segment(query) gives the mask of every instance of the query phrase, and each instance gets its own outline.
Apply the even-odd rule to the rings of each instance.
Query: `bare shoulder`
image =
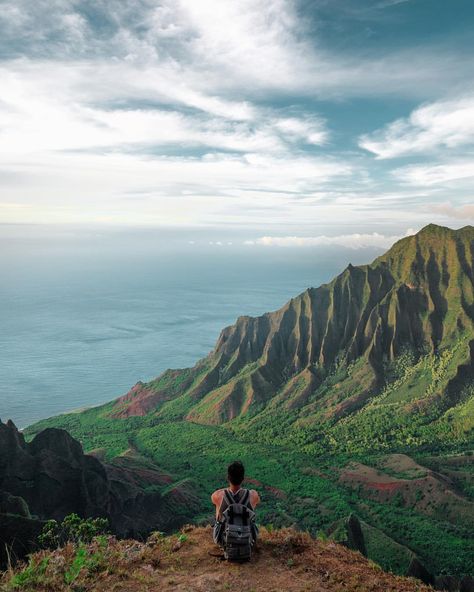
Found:
[[[222,488],[215,491],[214,492],[211,496],[211,500],[215,503],[217,503],[221,501],[224,494],[224,488]]]
[[[259,504],[260,498],[259,493],[254,489],[250,489],[249,491],[250,493],[250,499],[253,506],[255,506],[258,502]]]

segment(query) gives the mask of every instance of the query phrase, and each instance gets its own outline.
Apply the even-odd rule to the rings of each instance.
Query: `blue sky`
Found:
[[[474,4],[467,0],[304,0],[298,1],[276,0],[3,0],[0,4],[0,222],[10,224],[102,225],[168,228],[189,229],[189,236],[207,236],[275,247],[307,245],[387,246],[392,240],[432,222],[458,227],[474,221]]]

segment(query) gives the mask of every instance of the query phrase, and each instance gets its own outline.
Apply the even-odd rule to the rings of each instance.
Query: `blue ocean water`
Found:
[[[20,237],[8,235],[1,238],[0,270],[2,281],[0,289],[0,419],[11,418],[21,428],[37,420],[74,409],[106,402],[124,393],[139,380],[147,381],[166,369],[190,366],[212,349],[221,329],[241,315],[257,315],[277,308],[309,286],[316,286],[330,279],[350,262],[355,263],[370,261],[377,253],[339,249],[288,249],[226,245],[168,243],[155,237],[83,235],[76,236],[30,237],[23,233]]]

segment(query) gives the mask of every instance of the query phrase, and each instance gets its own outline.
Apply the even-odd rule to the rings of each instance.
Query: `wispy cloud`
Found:
[[[400,4],[404,4],[413,0],[381,0],[377,5],[377,7],[381,8],[385,8],[395,6]]]
[[[243,0],[237,3],[232,0],[200,0],[163,0],[159,3],[138,0],[89,3],[69,0],[39,0],[33,4],[28,0],[5,0],[0,17],[0,52],[7,58],[63,60],[73,63],[107,63],[115,73],[126,74],[126,66],[136,68],[133,84],[146,87],[152,74],[152,84],[159,93],[172,82],[170,89],[196,95],[198,102],[235,95],[258,98],[262,91],[283,93],[294,92],[320,97],[379,96],[394,95],[416,97],[443,91],[444,87],[465,81],[471,66],[469,57],[428,45],[418,45],[415,52],[408,48],[371,52],[366,51],[342,52],[322,45],[309,22],[298,13],[298,4],[289,0]],[[142,73],[141,85],[136,79]]]
[[[199,0],[128,0],[36,0],[4,0],[0,14],[0,189],[7,205],[1,211],[2,221],[88,221],[166,224],[266,224],[262,233],[274,233],[273,223],[292,235],[296,226],[315,234],[315,227],[346,220],[350,228],[372,230],[392,218],[405,228],[408,217],[422,216],[413,208],[445,182],[468,178],[468,160],[438,158],[432,164],[409,162],[410,167],[399,167],[393,172],[356,147],[355,131],[337,120],[338,112],[355,124],[370,126],[370,109],[377,111],[377,121],[383,121],[385,100],[426,102],[411,115],[362,138],[361,146],[381,159],[466,146],[473,134],[471,98],[439,100],[446,88],[463,87],[471,71],[471,54],[426,39],[415,44],[383,45],[334,43],[323,34],[318,2],[303,14],[303,4],[287,0]],[[358,23],[367,18],[389,21],[395,11],[378,10],[389,3],[372,0],[359,10]],[[366,100],[366,111],[360,119],[351,109]],[[333,11],[335,31],[339,25],[337,11]]]
[[[59,222],[91,220],[91,211],[95,221],[111,223],[180,224],[220,224],[254,222],[256,205],[265,216],[265,223],[285,222],[308,220],[309,214],[304,204],[295,210],[292,206],[295,196],[320,189],[336,179],[353,179],[354,172],[349,164],[324,157],[297,155],[293,157],[253,153],[241,154],[207,153],[200,157],[166,156],[136,154],[72,152],[60,152],[53,155],[22,155],[20,159],[3,156],[4,164],[14,175],[3,183],[5,194],[10,196],[9,202],[16,200],[29,206],[22,214],[24,222],[47,221],[49,217]],[[10,217],[3,213],[3,221],[15,221],[15,210],[10,210]],[[16,182],[16,175],[21,176],[22,182]]]
[[[447,185],[473,179],[474,177],[474,160],[470,159],[463,159],[458,161],[452,161],[444,163],[437,163],[425,165],[410,165],[395,169],[392,174],[396,178],[403,184],[427,187],[441,185]]]
[[[431,152],[438,148],[454,148],[474,143],[474,95],[447,101],[441,101],[421,106],[412,112],[408,118],[396,120],[380,130],[373,133],[364,135],[360,138],[359,145],[363,148],[373,153],[380,159],[386,159],[415,154]]]
[[[114,108],[94,105],[94,91],[89,93],[88,88],[96,81],[99,88],[102,84],[96,70],[86,67],[80,72],[71,72],[66,64],[52,66],[43,62],[40,68],[48,68],[53,75],[45,79],[41,76],[39,66],[12,70],[0,67],[0,75],[4,83],[0,108],[0,122],[3,132],[0,136],[0,151],[15,152],[42,150],[105,149],[129,149],[131,145],[156,146],[208,147],[241,152],[252,151],[280,152],[300,141],[317,146],[327,142],[329,135],[324,119],[313,114],[300,113],[292,117],[281,117],[278,112],[269,108],[250,107],[247,103],[230,102],[185,91],[169,93],[167,97],[157,92],[155,107],[130,107],[131,96],[125,105],[119,105],[127,91],[119,81],[108,90],[108,102],[118,105]],[[198,109],[192,113],[181,108],[180,104]],[[174,109],[169,109],[166,102],[175,99]]]

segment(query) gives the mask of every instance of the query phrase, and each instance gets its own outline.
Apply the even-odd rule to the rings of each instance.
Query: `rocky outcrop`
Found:
[[[352,550],[359,551],[362,555],[367,556],[367,552],[364,537],[359,519],[355,514],[351,513],[348,517],[335,523],[329,531],[329,538],[330,538]]]
[[[0,570],[9,564],[13,564],[18,560],[24,559],[31,551],[37,549],[37,540],[42,530],[45,523],[44,521],[28,518],[18,515],[0,513]]]
[[[111,464],[104,464],[94,457],[83,453],[81,445],[64,430],[51,428],[42,431],[29,444],[11,421],[5,424],[0,421],[0,514],[2,529],[2,542],[12,544],[16,554],[29,547],[39,528],[38,520],[51,519],[61,520],[70,513],[76,513],[82,517],[106,517],[109,521],[112,531],[119,536],[142,536],[153,530],[163,530],[179,526],[182,520],[182,514],[173,511],[176,500],[191,513],[197,506],[197,501],[189,486],[181,485],[163,495],[160,491],[165,486],[169,489],[171,478],[160,471],[157,467],[133,455],[117,459]]]
[[[74,511],[82,516],[99,516],[110,515],[112,507],[110,487],[105,467],[96,459],[83,453],[81,445],[65,431],[52,428],[45,430],[36,436],[32,442],[28,444],[12,422],[0,425],[0,489],[24,500],[32,514],[41,517],[59,519]]]
[[[26,518],[32,518],[27,504],[22,497],[12,495],[5,491],[1,491],[0,494],[0,514],[9,514],[19,516]]]
[[[433,575],[429,572],[417,557],[413,557],[412,561],[411,561],[406,574],[409,577],[417,578],[425,583],[430,585],[434,583],[434,579]]]

